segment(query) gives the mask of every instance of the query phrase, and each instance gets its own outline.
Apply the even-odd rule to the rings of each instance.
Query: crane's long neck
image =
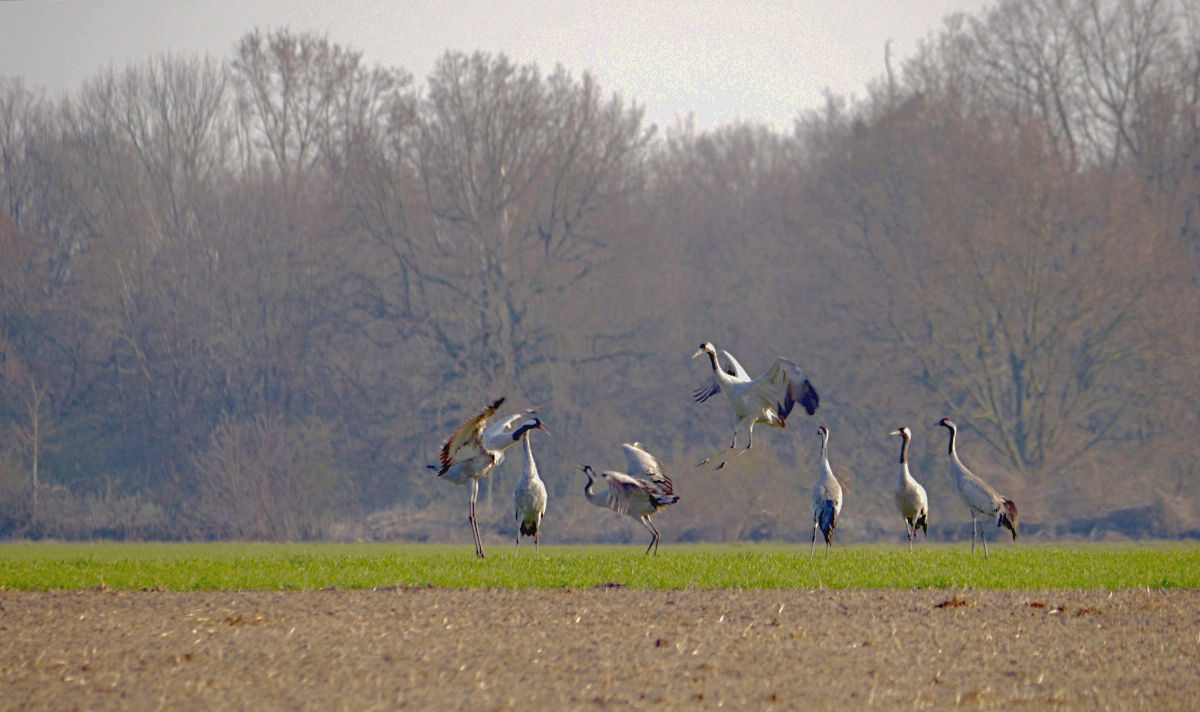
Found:
[[[603,495],[597,493],[593,491],[594,483],[594,474],[589,468],[584,470],[588,477],[588,481],[584,488],[584,493],[587,500],[591,503],[598,506],[607,506],[607,498]]]
[[[907,454],[910,440],[908,435],[902,432],[902,443],[899,463],[900,465],[898,478],[901,485],[911,478],[908,465]]]
[[[524,444],[525,456],[522,475],[522,481],[528,482],[538,479],[538,473],[531,446],[529,437],[524,437]]]
[[[828,433],[827,431],[822,434],[821,459],[821,479],[827,479],[833,476],[832,469],[828,457]]]
[[[718,384],[723,387],[733,382],[733,380],[719,365],[718,358],[715,350],[705,350],[709,358]]]
[[[966,469],[957,456],[955,448],[956,431],[956,427],[948,427],[950,434],[948,450],[950,473],[953,480],[957,482],[962,478]]]

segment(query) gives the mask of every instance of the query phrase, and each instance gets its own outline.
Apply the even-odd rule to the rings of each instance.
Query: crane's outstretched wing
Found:
[[[709,398],[718,393],[720,389],[715,377],[711,377],[693,392],[693,398],[695,402],[704,402]]]
[[[778,357],[767,372],[757,380],[752,389],[756,396],[772,408],[781,420],[786,420],[795,403],[800,403],[811,417],[819,407],[819,396],[802,371],[790,361],[782,357]]]
[[[499,420],[485,430],[483,437],[485,441],[491,437],[503,434],[509,434],[516,429],[512,427],[521,417],[526,417],[535,413],[535,409],[526,409],[518,413],[507,416]]]
[[[451,435],[444,444],[441,450],[439,460],[442,466],[443,470],[457,459],[456,454],[468,447],[472,454],[468,458],[482,450],[482,434],[485,422],[489,419],[506,399],[502,396],[482,411],[464,421]]]
[[[735,382],[748,382],[752,379],[736,359],[727,351],[723,350],[718,353],[718,366]],[[720,389],[715,376],[710,376],[710,378],[694,391],[694,401],[699,402],[704,402],[710,397],[718,393]]]
[[[659,461],[642,448],[640,443],[636,442],[631,444],[623,444],[622,448],[626,461],[626,472],[633,477],[648,481],[651,493],[662,496],[673,494],[673,483],[667,475],[665,468]]]
[[[627,514],[634,498],[645,494],[645,482],[636,478],[622,473],[612,472],[605,472],[601,474],[609,487],[609,507],[620,514]]]

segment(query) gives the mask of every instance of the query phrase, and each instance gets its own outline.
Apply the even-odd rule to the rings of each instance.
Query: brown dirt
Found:
[[[370,709],[421,708],[514,709],[712,707],[767,709],[952,708],[1197,709],[1200,704],[1200,591],[1072,591],[716,590],[645,591],[614,588],[582,591],[405,589],[372,591],[258,592],[0,592],[0,709]]]

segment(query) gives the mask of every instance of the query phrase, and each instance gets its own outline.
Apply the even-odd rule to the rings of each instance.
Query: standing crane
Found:
[[[693,393],[695,402],[703,402],[720,391],[724,393],[734,411],[736,418],[731,446],[725,452],[736,449],[738,429],[743,421],[749,420],[747,448],[722,461],[715,469],[720,470],[730,461],[751,448],[753,426],[757,423],[764,423],[772,427],[786,427],[786,420],[796,402],[800,403],[811,417],[819,406],[819,396],[803,372],[789,360],[779,356],[763,376],[752,380],[732,355],[725,351],[718,353],[712,343],[704,342],[693,355],[693,359],[706,353],[711,361],[713,376]],[[701,461],[696,467],[702,466],[722,453],[718,452]]]
[[[988,556],[985,531],[978,530],[977,518],[981,515],[989,518],[996,517],[998,527],[1007,527],[1011,531],[1014,542],[1018,535],[1018,513],[1015,503],[1000,494],[986,482],[974,474],[963,465],[956,454],[955,445],[957,425],[948,418],[943,418],[936,424],[949,429],[949,471],[955,491],[969,508],[973,521],[972,554],[974,554],[976,535],[982,537],[985,557]]]
[[[910,552],[912,551],[912,541],[918,528],[923,529],[927,538],[928,532],[928,501],[925,489],[911,476],[908,465],[907,454],[912,432],[906,427],[902,427],[888,434],[902,436],[899,476],[894,491],[895,503],[905,522]]]
[[[540,478],[531,448],[531,439],[527,434],[524,440],[525,455],[522,476],[514,488],[513,499],[515,515],[518,525],[515,553],[519,551],[520,536],[533,536],[535,544],[535,558],[538,554],[538,548],[542,518],[545,512],[547,503],[547,492],[544,484]]]
[[[440,466],[427,466],[438,471],[438,476],[457,485],[471,484],[469,517],[478,557],[484,558],[475,512],[480,479],[487,476],[504,458],[504,451],[532,429],[546,430],[538,418],[528,418],[534,411],[528,410],[505,417],[485,430],[485,423],[506,400],[501,397],[482,411],[469,418],[453,432],[441,448],[439,460]],[[513,427],[523,416],[528,419]]]
[[[589,465],[580,466],[589,479],[583,491],[588,501],[596,506],[610,509],[618,513],[637,518],[652,535],[652,540],[646,551],[647,556],[653,547],[656,556],[660,534],[649,517],[660,509],[679,501],[679,497],[673,493],[673,485],[662,464],[642,448],[640,443],[622,444],[626,462],[626,473],[606,471],[599,475],[608,484],[608,490],[601,493],[593,491],[596,474]]]
[[[828,457],[828,446],[829,430],[824,426],[820,426],[816,432],[822,437],[821,456],[821,467],[816,484],[812,490],[811,503],[814,517],[812,543],[810,551],[810,562],[815,554],[815,540],[818,528],[825,538],[827,558],[831,547],[831,540],[842,505],[842,489],[834,475]]]

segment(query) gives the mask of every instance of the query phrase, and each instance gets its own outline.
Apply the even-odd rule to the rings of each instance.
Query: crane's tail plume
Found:
[[[521,521],[520,528],[520,535],[533,537],[537,535],[538,525],[537,520]]]
[[[1008,499],[1004,499],[1001,504],[997,523],[999,528],[1000,526],[1010,529],[1014,542],[1018,536],[1018,512],[1015,503]]]
[[[655,496],[654,499],[659,507],[663,507],[677,503],[680,498],[678,495],[671,495],[667,496]]]
[[[913,532],[915,533],[918,528],[923,530],[927,538],[928,534],[928,517],[927,513],[922,513],[914,523]]]
[[[819,527],[824,537],[826,544],[830,544],[832,536],[836,527],[836,511],[833,500],[826,500],[820,512],[818,522]]]

